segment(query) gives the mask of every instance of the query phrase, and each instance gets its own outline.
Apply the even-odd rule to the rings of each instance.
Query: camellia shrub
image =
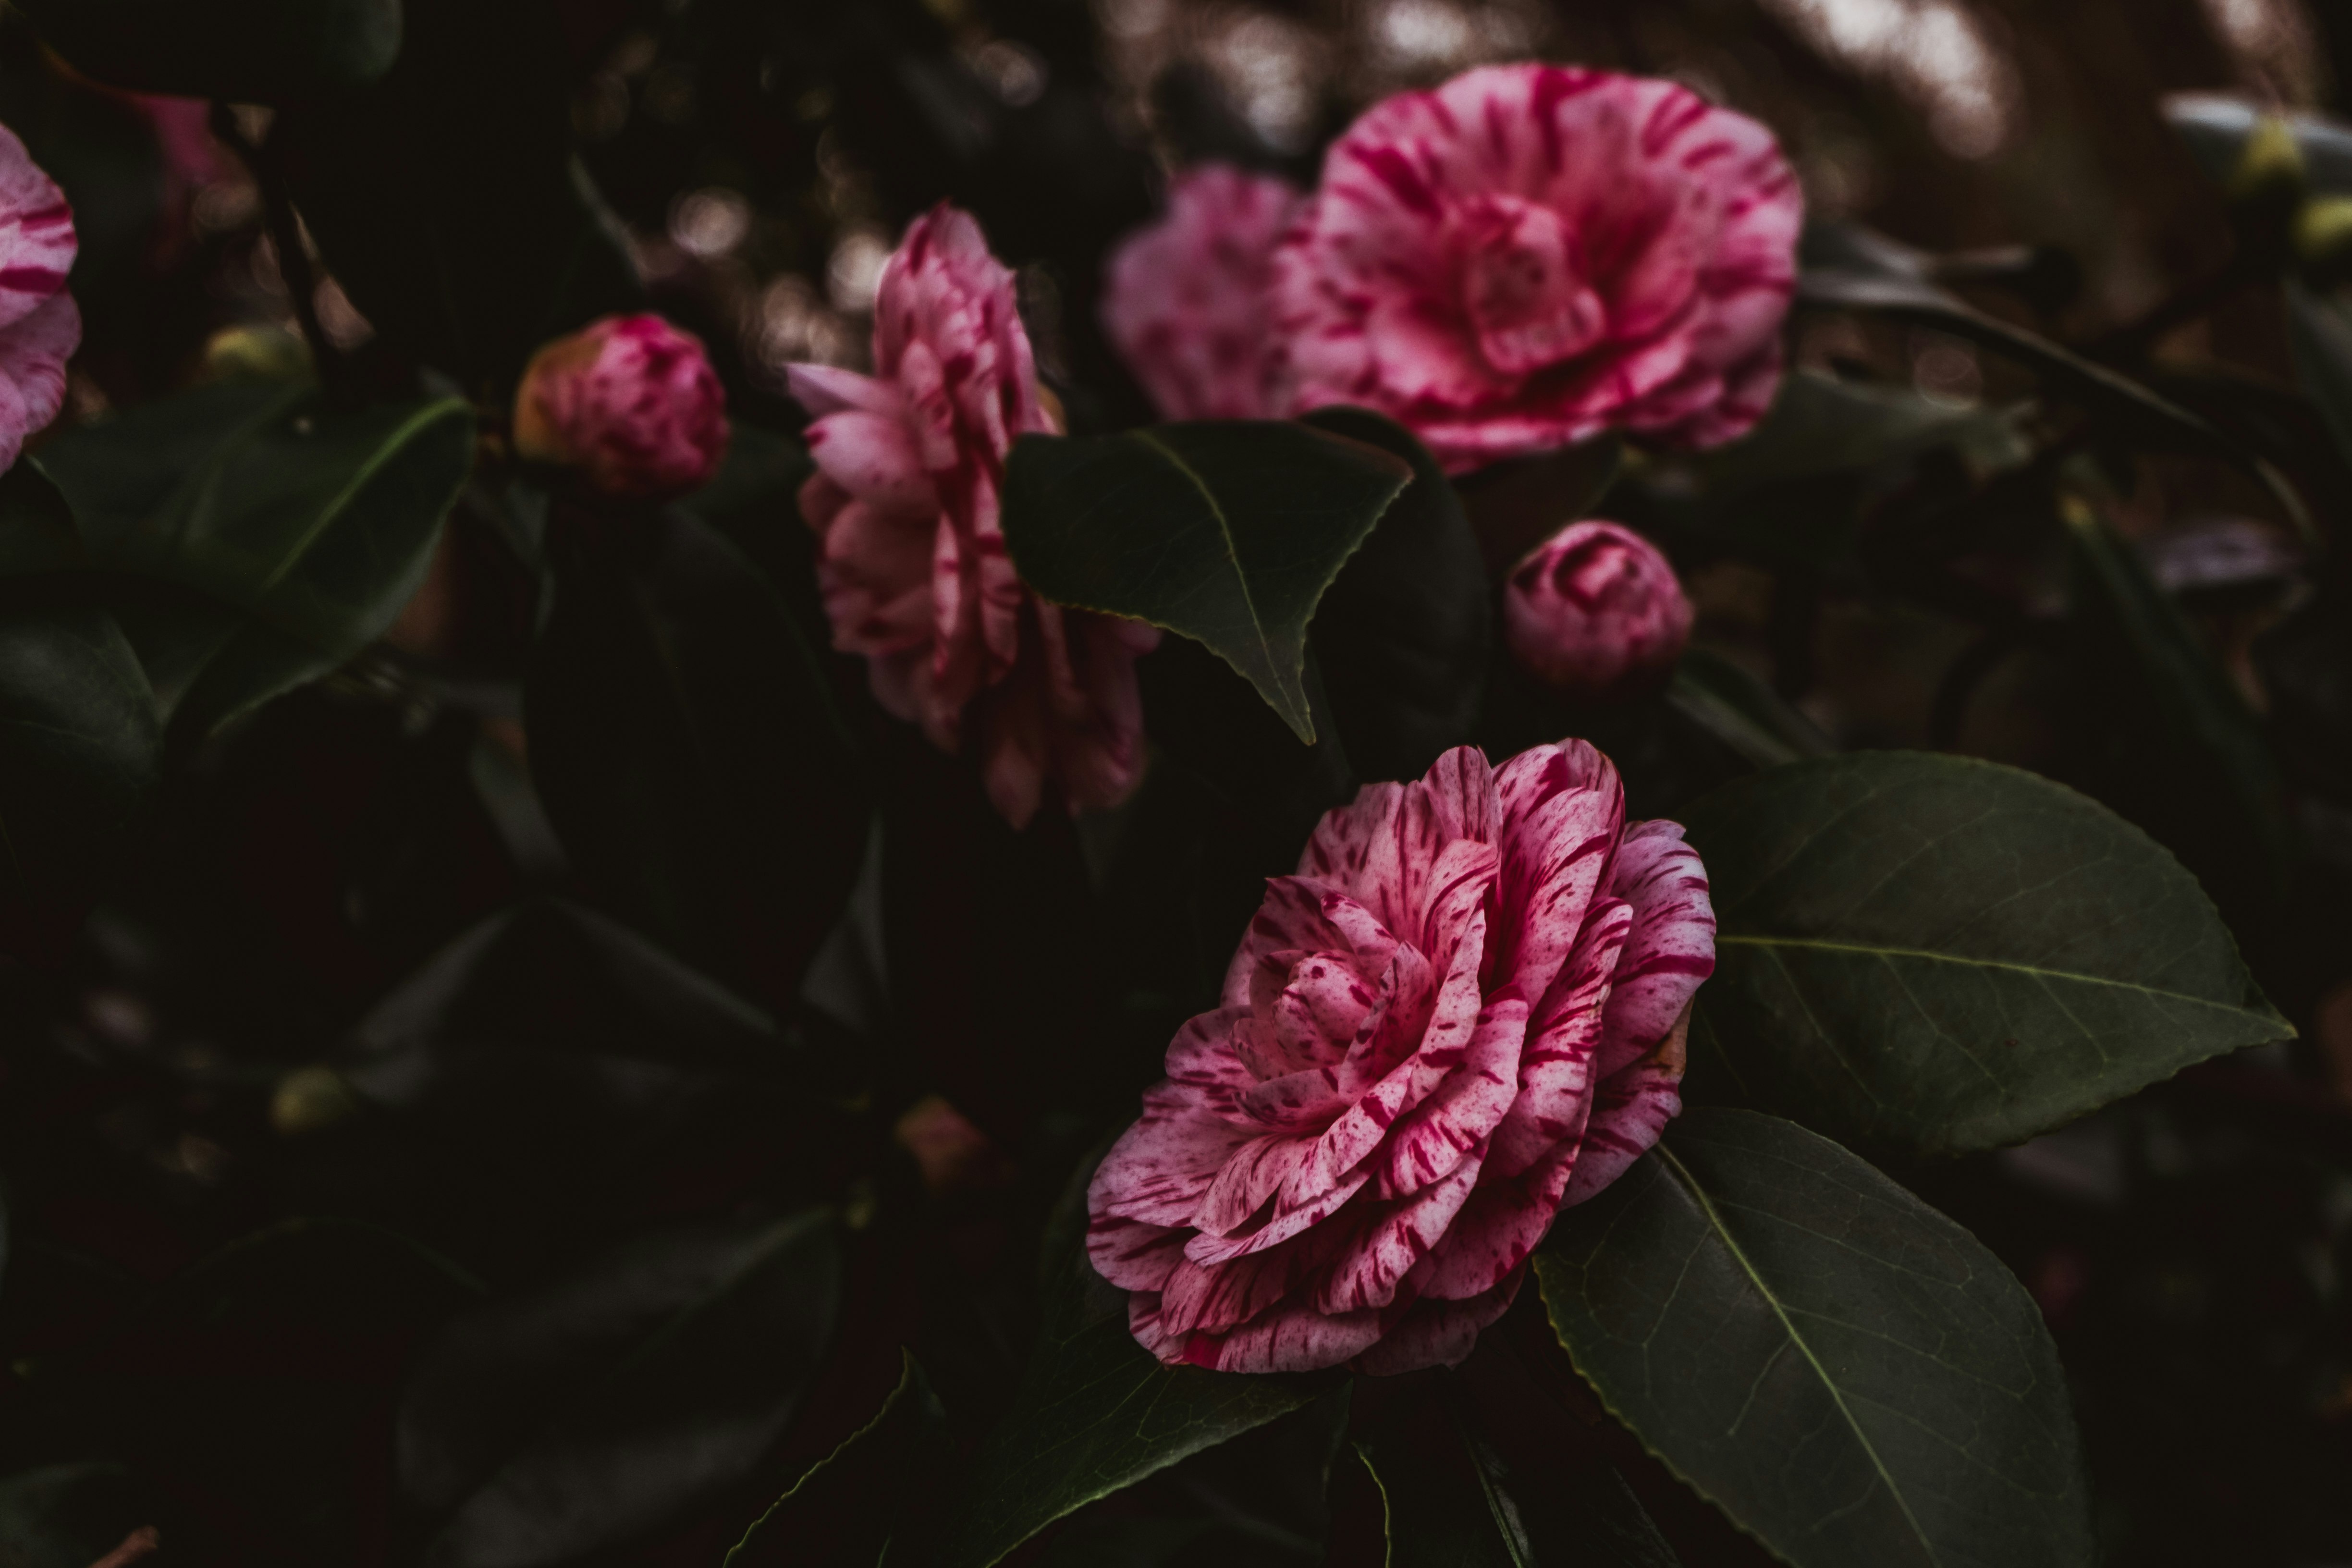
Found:
[[[158,120],[247,171],[296,332],[228,334],[139,398],[79,400],[79,209],[14,134],[0,141],[0,923],[19,973],[73,976],[168,925],[190,992],[331,987],[251,1056],[223,1003],[173,1081],[236,1121],[228,1184],[166,1226],[67,1161],[10,1164],[9,1379],[0,1385],[0,1562],[559,1564],[1317,1563],[2085,1568],[2099,1557],[2070,1380],[2034,1296],[1970,1229],[1914,1194],[1952,1160],[2028,1142],[2216,1057],[2291,1039],[2199,877],[2265,887],[2288,842],[2274,762],[2244,696],[2121,527],[2139,459],[2200,464],[2262,539],[2313,549],[2352,427],[2352,330],[2333,289],[2346,132],[2197,100],[2177,118],[2242,219],[2241,286],[2284,286],[2311,418],[2264,418],[2029,326],[2029,262],[1949,259],[1817,219],[1771,131],[1676,82],[1560,64],[1489,64],[1373,104],[1328,140],[1312,183],[1206,160],[1179,170],[1050,312],[981,202],[935,201],[892,234],[871,280],[870,332],[748,395],[711,324],[667,318],[534,78],[558,46],[454,6],[23,4],[27,24],[75,89],[195,99]],[[2183,811],[1946,750],[1843,749],[1754,667],[1695,642],[1689,563],[1721,552],[1817,564],[1856,541],[1885,580],[2080,661],[2119,696],[2120,773],[2166,770]],[[382,785],[386,813],[457,801],[368,879],[404,912],[347,983],[298,954],[358,905],[294,896],[345,838],[245,858],[227,811],[294,820],[365,747],[326,738],[355,710],[439,759]],[[1966,343],[2009,380],[1964,406],[1799,352],[1817,322]],[[1964,709],[1989,663],[1964,659],[1934,701]]]

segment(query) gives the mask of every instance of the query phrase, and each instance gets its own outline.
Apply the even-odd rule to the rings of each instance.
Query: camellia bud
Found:
[[[516,452],[529,459],[581,468],[596,489],[620,498],[656,499],[686,493],[707,483],[719,466],[728,440],[724,393],[698,339],[651,313],[604,319],[541,348],[527,368],[517,395],[513,426]]]
[[[1690,633],[1694,613],[1672,568],[1657,549],[1641,535],[1615,522],[1590,520],[1571,524],[1524,559],[1511,573],[1505,590],[1504,628],[1507,643],[1520,663],[1549,684],[1584,700],[1601,700],[1632,694],[1663,681],[1683,651]]]

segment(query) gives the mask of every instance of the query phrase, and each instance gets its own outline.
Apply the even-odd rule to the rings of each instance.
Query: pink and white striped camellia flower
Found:
[[[1413,429],[1451,473],[1568,445],[1613,428],[1700,447],[1744,434],[1767,410],[1781,373],[1779,331],[1793,290],[1802,194],[1769,131],[1672,82],[1530,63],[1474,69],[1433,90],[1394,96],[1363,115],[1328,152],[1318,195],[1275,255],[1274,305],[1293,409],[1349,403],[1372,407]]]
[[[1005,459],[1017,435],[1057,429],[1040,391],[1030,343],[1016,311],[1013,276],[991,255],[976,220],[945,205],[915,220],[883,268],[875,304],[874,376],[813,363],[790,367],[793,395],[814,418],[806,435],[817,470],[800,492],[801,511],[820,537],[818,571],[836,648],[866,656],[877,700],[950,752],[973,742],[992,804],[1016,828],[1031,820],[1050,781],[1071,808],[1115,805],[1135,786],[1144,763],[1140,699],[1133,662],[1160,635],[1143,623],[1058,607],[1031,595],[1016,575],[1000,523]]]
[[[1616,770],[1591,745],[1574,740],[1527,752],[1496,771],[1475,748],[1447,752],[1420,782],[1374,784],[1322,820],[1293,877],[1276,879],[1228,969],[1221,1008],[1192,1019],[1168,1048],[1168,1078],[1145,1094],[1143,1114],[1105,1157],[1089,1187],[1089,1255],[1103,1278],[1129,1290],[1132,1331],[1162,1362],[1246,1372],[1301,1371],[1345,1363],[1380,1374],[1458,1363],[1517,1295],[1528,1257],[1561,1205],[1587,1198],[1621,1174],[1677,1114],[1687,1006],[1714,965],[1715,922],[1704,868],[1672,822],[1626,824]]]
[[[80,317],[65,281],[79,250],[71,210],[59,187],[34,163],[20,140],[0,126],[0,470],[14,464],[26,437],[50,424],[64,404],[68,363],[80,342]]]
[[[1169,419],[1259,418],[1276,414],[1267,378],[1278,361],[1270,351],[1272,259],[1276,243],[1307,198],[1285,181],[1213,163],[1179,173],[1171,183],[1168,209],[1160,219],[1124,240],[1108,263],[1102,316],[1107,333],[1162,416]]]

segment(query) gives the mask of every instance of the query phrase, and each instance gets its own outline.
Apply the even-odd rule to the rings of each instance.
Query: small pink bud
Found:
[[[525,458],[580,468],[597,489],[620,498],[652,499],[684,494],[705,484],[716,470],[728,443],[724,393],[699,340],[652,314],[608,317],[543,346],[530,361],[518,392],[514,417],[514,447]]]
[[[1598,700],[1622,696],[1655,685],[1669,672],[1688,641],[1694,614],[1671,566],[1656,548],[1641,535],[1615,522],[1590,520],[1571,524],[1524,559],[1511,573],[1505,593],[1505,636],[1511,651],[1523,665],[1545,681],[1582,699]]]

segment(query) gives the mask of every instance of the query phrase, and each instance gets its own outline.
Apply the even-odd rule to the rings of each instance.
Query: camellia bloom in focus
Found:
[[[1167,214],[1124,241],[1107,264],[1102,318],[1108,335],[1164,418],[1265,418],[1276,412],[1269,394],[1272,257],[1284,229],[1304,204],[1305,195],[1284,181],[1217,164],[1181,172],[1171,182]]]
[[[1591,519],[1572,524],[1525,558],[1508,575],[1504,596],[1504,634],[1513,656],[1547,683],[1586,700],[1604,700],[1652,687],[1668,675],[1689,640],[1694,611],[1669,563],[1647,539],[1618,523]]]
[[[1314,204],[1276,251],[1275,301],[1295,407],[1366,405],[1410,426],[1453,473],[1622,429],[1683,445],[1709,446],[1747,432],[1769,406],[1782,367],[1779,331],[1793,290],[1802,193],[1769,130],[1674,83],[1541,64],[1476,68],[1432,91],[1400,94],[1368,111],[1329,149]]]
[[[684,494],[706,484],[719,466],[728,440],[724,392],[698,339],[653,314],[607,317],[544,346],[533,356],[517,393],[514,419],[515,449],[529,459],[581,468],[595,489],[618,498],[656,499]]]
[[[1222,1007],[1185,1025],[1167,1051],[1168,1079],[1146,1093],[1143,1114],[1107,1155],[1089,1186],[1089,1255],[1103,1278],[1128,1290],[1133,1332],[1162,1362],[1250,1372],[1298,1371],[1347,1363],[1381,1374],[1459,1362],[1517,1295],[1529,1255],[1561,1206],[1586,1199],[1622,1173],[1676,1115],[1687,1005],[1714,964],[1715,922],[1704,868],[1671,822],[1626,823],[1616,770],[1590,745],[1573,741],[1527,752],[1496,771],[1472,747],[1447,752],[1421,782],[1372,784],[1320,823],[1294,877],[1275,879],[1227,972]]]
[[[79,249],[70,207],[57,184],[33,163],[20,140],[0,127],[0,470],[14,464],[26,437],[50,424],[62,406],[67,384],[66,365],[80,342],[81,317],[65,282]]]
[[[991,255],[976,220],[945,205],[916,220],[884,267],[876,298],[872,377],[821,364],[791,367],[793,395],[815,417],[806,435],[817,470],[800,493],[802,513],[820,536],[819,573],[836,648],[866,656],[877,700],[897,716],[915,721],[945,750],[975,742],[991,803],[1014,826],[1026,826],[1051,779],[1071,808],[1116,805],[1139,779],[1143,760],[1140,701],[1133,662],[1160,635],[1141,623],[1055,606],[1029,593],[1015,575],[999,520],[1005,457],[1017,435],[1055,429],[1040,393],[1030,343],[1016,313],[1013,276]]]

